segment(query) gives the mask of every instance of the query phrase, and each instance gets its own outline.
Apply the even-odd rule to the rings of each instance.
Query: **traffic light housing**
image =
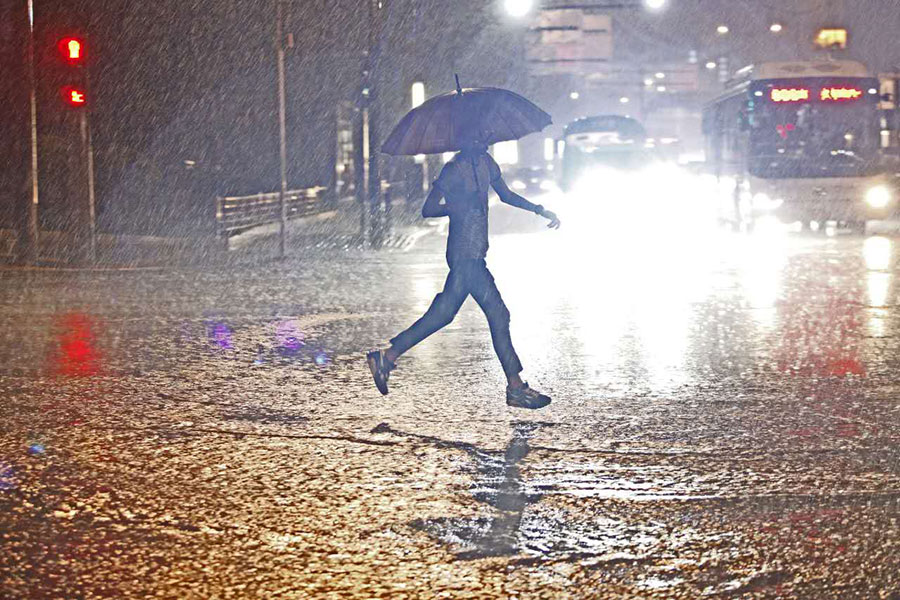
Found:
[[[81,86],[64,86],[61,91],[63,99],[68,105],[77,108],[84,107],[87,103],[87,94]]]
[[[86,107],[88,103],[88,94],[86,90],[87,79],[83,69],[86,58],[87,44],[83,36],[77,35],[66,35],[59,38],[56,45],[58,58],[61,63],[61,76],[63,81],[60,87],[60,94],[65,105],[77,109]]]
[[[72,66],[79,66],[83,63],[86,46],[83,39],[79,37],[72,37],[68,36],[59,40],[57,46],[60,57],[64,62]]]

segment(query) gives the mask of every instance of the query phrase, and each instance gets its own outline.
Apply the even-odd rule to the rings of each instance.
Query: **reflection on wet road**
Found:
[[[564,229],[546,234],[532,216],[495,208],[489,263],[513,316],[512,333],[530,381],[554,395],[554,404],[537,414],[506,408],[502,380],[484,317],[470,301],[452,325],[403,357],[387,399],[377,394],[359,357],[419,316],[439,290],[445,273],[441,234],[426,236],[408,251],[367,252],[319,247],[287,262],[225,269],[122,272],[0,271],[0,323],[4,424],[0,438],[0,580],[4,597],[142,596],[353,597],[708,597],[895,598],[900,588],[900,475],[898,391],[900,314],[897,308],[898,241],[890,236],[801,236],[763,227],[752,235],[736,235],[662,206],[648,207],[672,226],[643,228],[592,206],[556,202]]]

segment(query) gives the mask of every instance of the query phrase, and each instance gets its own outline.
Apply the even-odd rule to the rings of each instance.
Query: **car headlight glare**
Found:
[[[783,204],[783,200],[779,198],[773,199],[766,193],[761,192],[755,194],[752,199],[754,208],[758,210],[771,211],[778,209]]]
[[[890,203],[892,198],[890,190],[886,186],[880,185],[869,189],[866,195],[866,202],[873,208],[884,208]]]

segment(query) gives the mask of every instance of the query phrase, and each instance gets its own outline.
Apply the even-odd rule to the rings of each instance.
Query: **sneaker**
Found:
[[[374,379],[376,386],[382,395],[388,395],[388,381],[390,372],[395,366],[387,360],[384,355],[384,351],[380,350],[375,350],[370,352],[366,356],[366,360]]]
[[[531,388],[526,383],[520,388],[507,387],[506,398],[506,405],[513,407],[531,409],[539,409],[545,407],[551,403],[550,397]]]

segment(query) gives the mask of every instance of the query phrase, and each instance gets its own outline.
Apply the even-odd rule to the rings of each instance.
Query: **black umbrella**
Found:
[[[457,90],[433,97],[405,115],[390,134],[382,147],[383,152],[393,155],[433,154],[461,150],[464,144],[474,135],[481,142],[488,145],[502,141],[515,140],[541,130],[552,122],[550,115],[522,96],[504,89],[487,87],[461,89],[457,76]]]

